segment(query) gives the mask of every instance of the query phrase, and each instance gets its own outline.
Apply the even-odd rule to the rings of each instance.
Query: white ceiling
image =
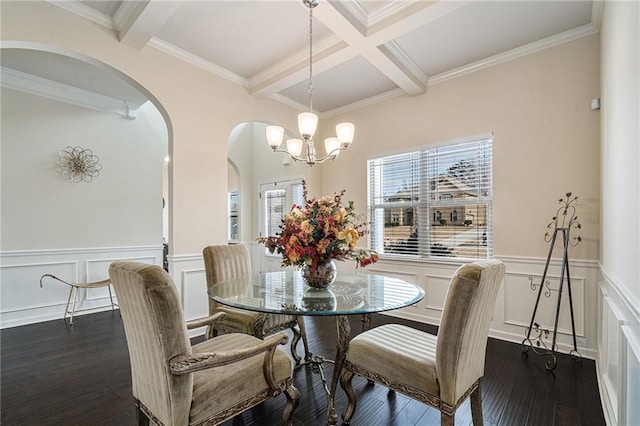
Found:
[[[589,1],[514,0],[506,1],[411,1],[321,0],[314,10],[313,108],[323,116],[332,115],[395,96],[428,94],[428,86],[478,69],[597,32],[602,8],[601,0]],[[111,30],[121,43],[137,49],[150,45],[243,86],[253,96],[267,96],[301,110],[308,108],[308,87],[309,11],[300,0],[118,1],[71,0],[53,3]]]

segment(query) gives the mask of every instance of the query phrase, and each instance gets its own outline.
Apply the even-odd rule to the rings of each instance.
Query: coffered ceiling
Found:
[[[322,0],[314,10],[313,33],[314,59],[313,72],[313,107],[320,115],[329,116],[395,96],[428,94],[429,86],[482,68],[598,32],[602,1],[511,0],[507,1],[413,1]],[[112,1],[72,0],[53,3],[113,31],[119,42],[136,49],[148,46],[168,53],[242,86],[252,95],[268,97],[302,110],[308,108],[308,89],[309,11],[300,0],[195,1],[189,0]]]

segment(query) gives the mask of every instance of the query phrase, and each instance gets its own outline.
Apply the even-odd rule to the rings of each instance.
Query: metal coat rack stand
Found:
[[[548,230],[545,234],[545,241],[550,243],[549,251],[540,284],[534,283],[533,278],[529,277],[532,290],[538,290],[537,296],[529,327],[525,331],[526,336],[522,343],[522,352],[527,353],[530,347],[535,354],[551,357],[545,364],[546,368],[551,371],[555,369],[557,365],[556,351],[557,347],[556,341],[563,287],[566,274],[566,280],[571,318],[573,345],[573,350],[569,353],[574,359],[581,360],[581,356],[577,349],[575,326],[568,257],[568,248],[577,246],[583,239],[579,236],[570,237],[571,229],[580,230],[581,226],[577,219],[574,203],[579,197],[571,198],[572,193],[568,192],[565,199],[559,199],[560,207],[548,226]],[[546,345],[543,339],[549,336],[549,330],[543,328],[535,320],[543,289],[545,297],[549,298],[552,292],[547,275],[548,269],[558,234],[562,234],[563,251],[558,294],[552,338],[552,343],[550,348]],[[531,336],[535,330],[535,336]]]

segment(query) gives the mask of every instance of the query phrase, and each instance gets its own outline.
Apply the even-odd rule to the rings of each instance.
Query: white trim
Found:
[[[134,246],[116,247],[84,248],[73,248],[51,249],[24,250],[0,251],[0,259],[4,258],[30,256],[49,256],[62,254],[63,255],[100,253],[117,252],[122,252],[158,250],[163,250],[163,245]]]
[[[203,257],[202,253],[198,253],[200,254],[191,254],[173,255],[169,255],[168,258],[169,261],[174,263],[183,262],[203,261]]]
[[[1,83],[3,87],[67,103],[99,111],[119,114],[131,119],[136,119],[137,110],[142,106],[123,99],[119,99],[76,87],[12,69],[0,66],[0,73],[2,76]]]
[[[344,106],[327,111],[319,115],[320,118],[326,118],[363,108],[367,106],[375,104],[401,96],[408,96],[406,92],[400,88],[396,88],[382,93]]]
[[[461,67],[430,77],[427,84],[428,86],[437,84],[490,67],[535,53],[569,42],[598,33],[598,29],[594,25],[590,23],[574,29],[566,31],[526,45],[498,54],[492,56]]]
[[[635,323],[640,323],[640,304],[628,290],[615,278],[609,274],[603,266],[599,264],[600,271],[604,279],[607,283],[610,288],[614,289],[618,298],[623,301],[625,307],[635,318]]]
[[[249,85],[248,80],[241,76],[215,64],[180,48],[155,37],[152,37],[148,44],[150,46],[180,60],[209,72],[219,77],[232,82],[248,89]]]
[[[429,86],[435,85],[459,77],[535,53],[569,42],[598,33],[600,29],[591,23],[585,25],[517,48],[482,59],[471,64],[465,65],[456,69],[432,76],[427,78],[427,92]],[[365,99],[323,113],[322,117],[329,117],[358,109],[391,99],[395,97],[408,95],[401,89],[395,89],[388,92]],[[596,0],[596,2],[601,2],[604,0]]]
[[[115,29],[111,19],[108,15],[84,4],[79,1],[59,0],[46,0],[50,3],[85,19],[110,29]],[[126,1],[122,3],[127,3]]]
[[[122,2],[112,19],[112,28],[117,31],[120,31],[127,22],[134,17],[136,9],[138,6],[138,1],[122,1]]]

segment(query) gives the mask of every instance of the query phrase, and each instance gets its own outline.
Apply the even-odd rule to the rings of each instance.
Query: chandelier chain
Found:
[[[313,8],[314,7],[310,6],[309,23],[309,85],[308,85],[310,112],[313,112],[312,100],[313,90],[312,74],[313,72],[313,58],[312,60],[313,52]]]

